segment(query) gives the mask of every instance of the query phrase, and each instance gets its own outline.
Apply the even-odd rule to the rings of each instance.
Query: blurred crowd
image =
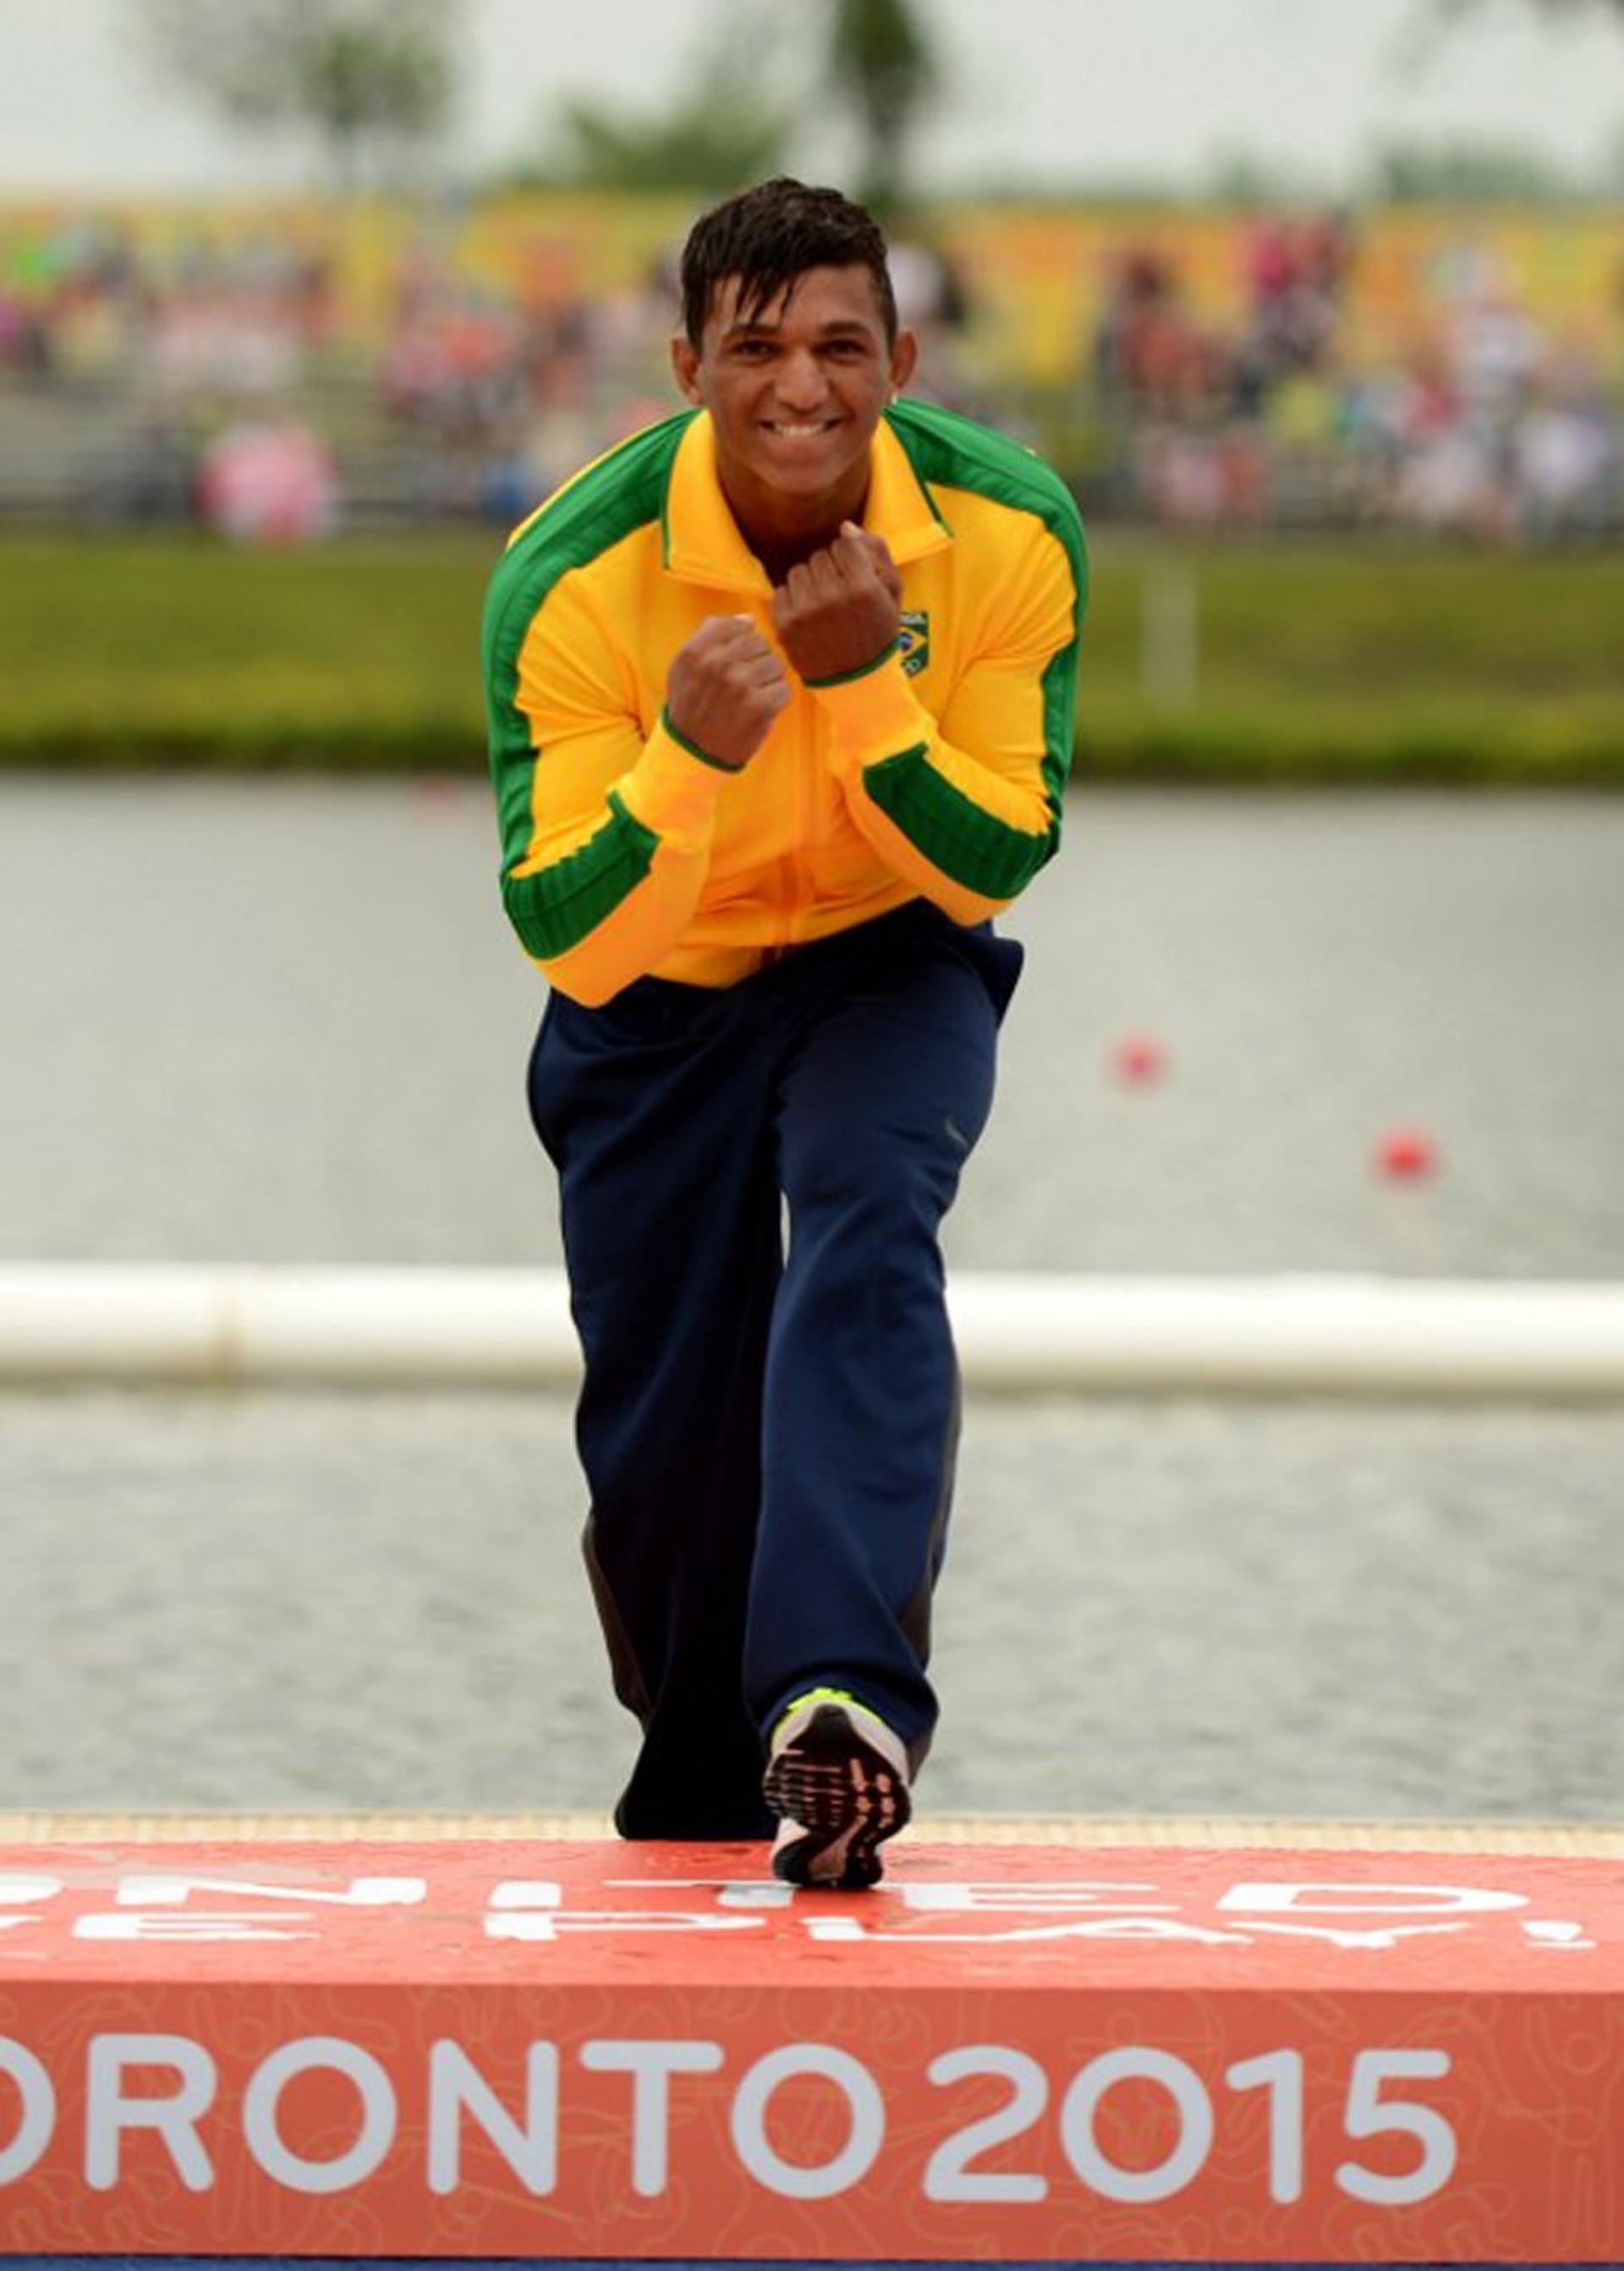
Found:
[[[475,271],[430,233],[392,257],[369,306],[357,307],[317,239],[267,230],[220,242],[177,225],[159,250],[102,218],[0,237],[0,511],[125,519],[205,518],[236,537],[290,540],[339,526],[443,517],[514,522],[585,458],[673,406],[665,360],[677,295],[668,255],[621,288],[582,294],[570,260],[535,249],[518,287]],[[1192,527],[1397,525],[1485,542],[1581,540],[1624,527],[1624,403],[1595,348],[1543,329],[1489,260],[1453,278],[1423,332],[1382,354],[1359,334],[1350,289],[1361,253],[1356,221],[1328,214],[1255,220],[1235,241],[1245,269],[1228,322],[1204,316],[1165,243],[1123,242],[1092,299],[1098,313],[1063,383],[1008,387],[988,382],[976,293],[959,262],[925,242],[899,242],[893,264],[903,316],[923,331],[926,391],[1013,429],[1053,457],[1095,513]]]
[[[1487,261],[1465,264],[1425,332],[1391,361],[1371,356],[1348,315],[1348,287],[1358,249],[1354,226],[1336,213],[1294,223],[1263,220],[1248,242],[1245,318],[1228,332],[1203,324],[1189,311],[1172,264],[1153,251],[1127,250],[1117,267],[1091,352],[1094,393],[1107,427],[1114,502],[1126,512],[1184,526],[1390,524],[1488,541],[1543,541],[1600,534],[1624,521],[1624,411],[1597,353],[1546,335]]]

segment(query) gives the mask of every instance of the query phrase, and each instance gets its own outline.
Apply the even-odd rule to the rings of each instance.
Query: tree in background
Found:
[[[693,57],[673,98],[662,110],[635,110],[593,95],[575,95],[563,101],[541,176],[596,188],[621,190],[680,190],[725,194],[781,168],[795,121],[793,108],[765,94],[787,26],[747,2],[729,8]]]
[[[1471,16],[1481,14],[1490,0],[1416,0],[1391,57],[1396,71],[1406,71],[1422,61],[1446,34]],[[1624,142],[1619,142],[1611,168],[1613,181],[1591,180],[1587,185],[1575,176],[1554,177],[1543,191],[1531,182],[1514,187],[1508,173],[1504,193],[1529,198],[1582,195],[1588,190],[1624,190]],[[1517,4],[1553,19],[1574,22],[1585,16],[1610,17],[1620,32],[1624,32],[1624,0],[1517,0]],[[1513,153],[1502,150],[1472,153],[1479,160],[1490,155],[1504,163]],[[1474,194],[1463,183],[1456,183],[1454,194]],[[1456,153],[1457,161],[1467,153]],[[1489,194],[1481,187],[1476,194]]]
[[[1576,194],[1576,182],[1559,166],[1537,151],[1508,142],[1456,142],[1441,145],[1429,143],[1395,141],[1385,144],[1377,153],[1371,171],[1372,188],[1379,201],[1396,204],[1471,203],[1551,204],[1572,199]]]
[[[920,15],[908,0],[834,0],[828,77],[834,93],[854,111],[863,138],[860,198],[883,214],[894,212],[902,200],[907,178],[908,145],[927,101],[938,86],[937,60]]]
[[[136,0],[138,27],[150,50],[174,78],[234,123],[261,128],[287,125],[314,132],[324,150],[333,180],[345,191],[359,185],[368,160],[421,146],[446,123],[456,96],[458,0]]]
[[[1417,0],[1417,11],[1410,25],[1410,36],[1400,54],[1415,55],[1451,26],[1482,11],[1487,0]],[[1624,0],[1518,0],[1519,5],[1529,6],[1549,18],[1572,20],[1586,15],[1610,15],[1620,31],[1624,31]]]
[[[1531,4],[1548,15],[1573,17],[1599,11],[1611,14],[1624,29],[1624,0],[1531,0]],[[1485,0],[1427,0],[1427,14],[1436,23],[1446,24],[1479,10]]]
[[[540,164],[521,170],[518,179],[626,190],[683,190],[724,195],[793,164],[795,148],[823,125],[807,99],[807,33],[820,21],[805,11],[793,19],[777,0],[730,0],[697,49],[668,101],[652,108],[634,108],[588,93],[567,96],[543,133]],[[883,212],[894,212],[905,195],[909,140],[938,78],[936,58],[919,12],[910,0],[828,0],[825,48],[811,69],[857,130],[860,145],[858,194]]]
[[[622,190],[687,190],[724,193],[748,181],[778,171],[788,124],[779,115],[760,113],[753,104],[696,91],[665,112],[652,116],[627,111],[591,98],[577,97],[564,104],[559,170],[572,184]]]

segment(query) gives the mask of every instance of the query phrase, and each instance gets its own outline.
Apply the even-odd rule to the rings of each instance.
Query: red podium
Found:
[[[0,1846],[0,2253],[1125,2261],[1615,2263],[1624,2259],[1624,1869],[1603,1859],[1404,1851],[898,1843],[884,1885],[868,1895],[794,1893],[766,1875],[764,1849],[494,1838],[432,1842],[32,1843]]]

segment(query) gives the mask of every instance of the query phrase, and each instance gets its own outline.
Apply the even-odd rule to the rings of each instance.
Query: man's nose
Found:
[[[808,410],[820,405],[827,397],[827,382],[816,355],[805,349],[788,353],[780,362],[778,376],[778,394],[786,407]]]

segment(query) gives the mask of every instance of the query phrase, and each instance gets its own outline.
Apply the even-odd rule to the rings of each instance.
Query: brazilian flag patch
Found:
[[[914,676],[926,668],[929,660],[929,624],[927,610],[902,610],[897,644],[902,659],[905,674]]]

